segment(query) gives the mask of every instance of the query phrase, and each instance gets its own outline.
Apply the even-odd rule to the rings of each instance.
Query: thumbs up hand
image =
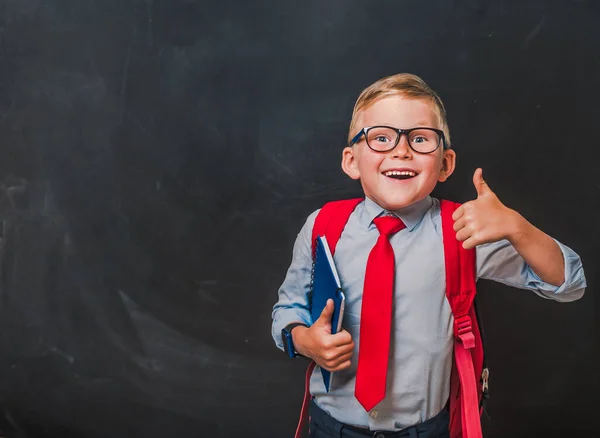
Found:
[[[482,168],[477,168],[474,174],[473,181],[477,194],[477,199],[465,203],[456,210],[452,217],[455,222],[453,227],[458,241],[462,241],[464,249],[471,249],[481,244],[493,242],[508,238],[516,228],[520,215],[516,212],[502,204],[502,203],[484,180],[482,174]]]
[[[334,305],[333,300],[329,299],[319,318],[309,327],[296,327],[292,332],[293,341],[298,352],[303,355],[311,358],[321,367],[330,371],[338,371],[350,367],[354,348],[354,343],[350,334],[345,330],[335,334],[331,335],[331,321],[334,311]]]

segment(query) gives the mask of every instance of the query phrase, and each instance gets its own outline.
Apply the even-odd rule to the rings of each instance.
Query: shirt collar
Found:
[[[363,222],[367,227],[370,227],[374,219],[379,216],[389,213],[393,214],[400,218],[404,223],[409,231],[413,231],[422,220],[425,214],[433,204],[432,196],[427,196],[427,197],[407,207],[394,211],[388,211],[384,209],[368,197],[365,198],[363,217],[362,216]]]

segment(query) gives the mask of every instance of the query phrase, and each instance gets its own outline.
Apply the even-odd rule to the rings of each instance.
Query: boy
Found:
[[[337,245],[334,258],[346,299],[342,332],[332,335],[330,322],[334,304],[329,302],[318,320],[311,325],[309,295],[312,268],[311,233],[318,210],[309,216],[295,242],[292,262],[279,292],[279,300],[273,310],[272,335],[278,347],[283,350],[282,329],[291,330],[294,351],[315,361],[317,365],[333,372],[330,392],[326,392],[319,370],[312,373],[310,388],[313,398],[310,423],[311,437],[405,436],[427,438],[448,436],[448,409],[453,347],[453,316],[445,295],[445,272],[439,200],[429,197],[435,185],[446,180],[455,169],[456,153],[450,146],[450,136],[444,106],[437,94],[419,76],[399,74],[375,82],[361,93],[355,105],[348,137],[349,145],[343,150],[341,168],[351,178],[360,181],[366,198],[351,214]],[[583,295],[586,285],[580,258],[571,250],[536,228],[516,212],[504,206],[484,181],[480,168],[472,176],[478,198],[459,207],[452,216],[456,237],[466,249],[476,248],[476,278],[490,279],[519,288],[531,290],[543,297],[565,302],[578,299]],[[403,221],[389,235],[389,244],[393,250],[393,287],[390,334],[379,331],[388,349],[383,395],[365,395],[379,378],[361,364],[361,338],[367,333],[363,297],[367,300],[367,283],[377,281],[378,276],[365,276],[370,253],[380,238],[380,217],[389,216],[386,220]]]

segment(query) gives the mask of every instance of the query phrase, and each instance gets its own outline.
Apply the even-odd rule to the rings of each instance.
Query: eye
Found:
[[[387,137],[383,135],[378,135],[374,137],[373,140],[377,142],[382,143],[390,142],[391,140]]]
[[[425,129],[421,129],[411,132],[410,136],[410,140],[411,144],[417,145],[417,144],[421,145],[425,143],[435,142],[438,136],[436,132],[431,130]]]
[[[429,140],[427,137],[420,135],[416,136],[412,139],[413,144],[414,143],[423,143],[429,141]]]

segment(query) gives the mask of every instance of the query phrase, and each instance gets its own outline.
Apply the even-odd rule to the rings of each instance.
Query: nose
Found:
[[[390,156],[393,158],[401,158],[408,159],[412,158],[412,151],[410,147],[408,142],[408,138],[405,134],[401,134],[398,143],[395,148],[390,151]]]

